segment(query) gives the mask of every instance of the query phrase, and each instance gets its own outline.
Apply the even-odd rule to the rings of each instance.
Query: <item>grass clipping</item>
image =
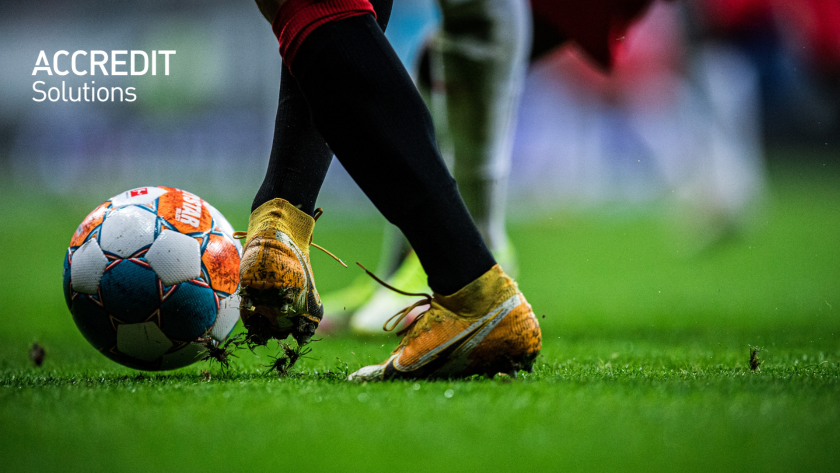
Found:
[[[263,343],[257,343],[245,334],[241,333],[216,346],[208,340],[204,345],[205,350],[202,361],[218,362],[223,370],[228,370],[233,358],[239,358],[234,352],[245,346],[253,352],[255,348],[267,345]],[[294,345],[278,340],[280,349],[276,356],[272,357],[272,364],[262,366],[269,368],[267,374],[275,373],[280,377],[285,377],[289,375],[299,359],[304,357],[313,350],[307,346],[295,343]],[[209,381],[209,371],[206,377]]]
[[[239,334],[231,338],[226,341],[216,346],[209,337],[204,340],[203,344],[206,350],[202,361],[218,362],[224,371],[229,369],[232,358],[239,358],[234,352],[247,343],[243,334]]]
[[[280,350],[277,355],[273,358],[273,362],[269,365],[262,365],[269,368],[267,374],[275,373],[280,378],[288,376],[299,359],[310,353],[312,349],[298,344],[292,345],[283,341],[279,342]]]
[[[750,352],[749,365],[751,370],[755,372],[761,372],[760,366],[764,361],[759,359],[759,353],[762,349],[759,347],[750,347]]]

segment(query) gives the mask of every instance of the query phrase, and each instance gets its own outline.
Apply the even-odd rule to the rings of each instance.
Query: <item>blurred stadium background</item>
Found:
[[[793,5],[773,0],[695,0],[673,4],[659,3],[629,34],[612,77],[602,76],[587,67],[573,48],[566,48],[537,63],[530,72],[520,110],[513,157],[511,196],[512,215],[533,217],[545,209],[613,202],[635,203],[665,200],[682,203],[702,220],[737,226],[762,198],[768,161],[836,160],[840,122],[840,21],[835,2],[807,1]],[[30,2],[9,0],[0,5],[0,160],[4,185],[15,184],[59,197],[89,196],[92,204],[123,189],[146,184],[179,186],[218,202],[248,201],[261,181],[271,142],[280,64],[273,37],[255,9],[216,0],[171,2],[142,0],[130,7],[97,0]],[[170,76],[31,76],[36,58],[43,48],[50,58],[56,50],[176,49]],[[397,0],[387,35],[409,68],[413,67],[420,45],[434,28],[438,17],[434,0]],[[35,103],[33,81],[78,86],[95,79],[98,85],[136,87],[138,99],[133,103]],[[321,205],[368,215],[376,212],[336,162],[324,188]]]

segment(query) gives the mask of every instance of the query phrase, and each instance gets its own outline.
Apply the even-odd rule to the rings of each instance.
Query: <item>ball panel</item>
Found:
[[[121,324],[117,326],[117,349],[121,352],[127,355],[140,360],[150,362],[156,360],[165,354],[174,345],[155,323],[150,321],[136,324]]]
[[[199,244],[196,239],[171,230],[165,230],[156,239],[146,254],[145,258],[160,278],[165,286],[170,286],[201,277],[201,258]]]
[[[202,199],[188,192],[172,188],[165,188],[168,192],[160,197],[158,203],[158,215],[182,233],[204,233],[211,230],[212,222],[212,217],[210,213],[203,205]]]
[[[129,190],[113,197],[110,200],[112,204],[113,208],[117,208],[129,205],[152,205],[158,197],[159,197],[168,191],[158,187],[142,187]]]
[[[191,341],[203,336],[214,323],[217,315],[216,299],[213,291],[209,286],[187,282],[177,286],[173,292],[161,304],[161,328],[167,336],[175,340],[186,341]]]
[[[173,352],[167,353],[163,356],[160,366],[160,370],[171,370],[187,366],[194,363],[202,359],[207,349],[202,345],[198,343],[190,343],[185,346]]]
[[[106,213],[107,213],[110,206],[110,202],[106,202],[101,204],[88,215],[77,228],[72,238],[71,237],[70,247],[77,247],[83,244],[90,233],[103,222]]]
[[[226,298],[220,300],[219,308],[215,323],[211,332],[211,337],[217,341],[221,342],[227,339],[233,330],[240,317],[240,297],[236,293]]]
[[[105,269],[108,264],[108,260],[100,248],[96,240],[88,240],[73,253],[70,264],[71,286],[74,291],[87,294],[97,294],[101,278]]]
[[[226,295],[233,294],[238,289],[240,257],[238,250],[228,238],[222,235],[208,234],[209,241],[201,258],[210,279],[210,284],[214,290],[222,292]]]
[[[102,229],[99,239],[100,246],[103,251],[125,258],[130,257],[140,250],[151,245],[155,239],[156,215],[135,205],[121,208],[109,214],[102,225]]]
[[[203,205],[207,208],[216,224],[216,228],[213,228],[223,233],[227,236],[233,241],[239,243],[233,239],[234,228],[220,212],[208,202],[204,201]]]
[[[109,265],[102,277],[100,285],[103,303],[106,311],[121,321],[127,323],[136,323],[143,322],[147,319],[158,309],[160,302],[160,294],[156,276],[151,267],[143,264],[143,259],[139,257],[138,262],[131,260],[119,260]]]
[[[71,314],[76,325],[86,340],[97,349],[102,350],[112,347],[116,344],[116,332],[105,309],[94,301],[91,296],[83,294],[76,294],[71,303]]]

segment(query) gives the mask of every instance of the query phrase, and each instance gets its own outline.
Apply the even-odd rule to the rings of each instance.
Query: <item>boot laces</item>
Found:
[[[362,265],[361,263],[357,262],[357,265],[361,267],[365,272],[381,285],[389,289],[402,295],[423,297],[423,299],[419,300],[398,312],[389,318],[383,325],[383,330],[387,332],[391,332],[415,309],[424,305],[428,305],[431,307],[433,295],[425,293],[412,293],[395,288],[378,277]],[[417,323],[421,319],[428,313],[428,308],[419,315],[406,327],[397,333],[398,336],[402,336],[409,332]]]
[[[348,267],[341,259],[329,251],[319,245],[315,244],[312,240],[312,235],[310,237],[309,245],[320,250],[328,255],[334,259],[339,263],[346,268]],[[246,239],[248,235],[246,231],[237,231],[232,234],[234,239]],[[316,223],[320,216],[324,213],[322,208],[316,208],[314,215],[314,219]]]

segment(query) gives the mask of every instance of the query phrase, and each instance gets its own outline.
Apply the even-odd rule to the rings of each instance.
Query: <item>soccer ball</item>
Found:
[[[242,247],[233,237],[233,228],[217,209],[198,197],[183,190],[166,187],[144,187],[129,190],[110,199],[93,210],[76,229],[64,260],[63,286],[65,298],[75,323],[85,338],[105,356],[125,366],[145,370],[168,370],[186,366],[198,360],[208,346],[216,346],[228,337],[239,318],[238,273]]]

